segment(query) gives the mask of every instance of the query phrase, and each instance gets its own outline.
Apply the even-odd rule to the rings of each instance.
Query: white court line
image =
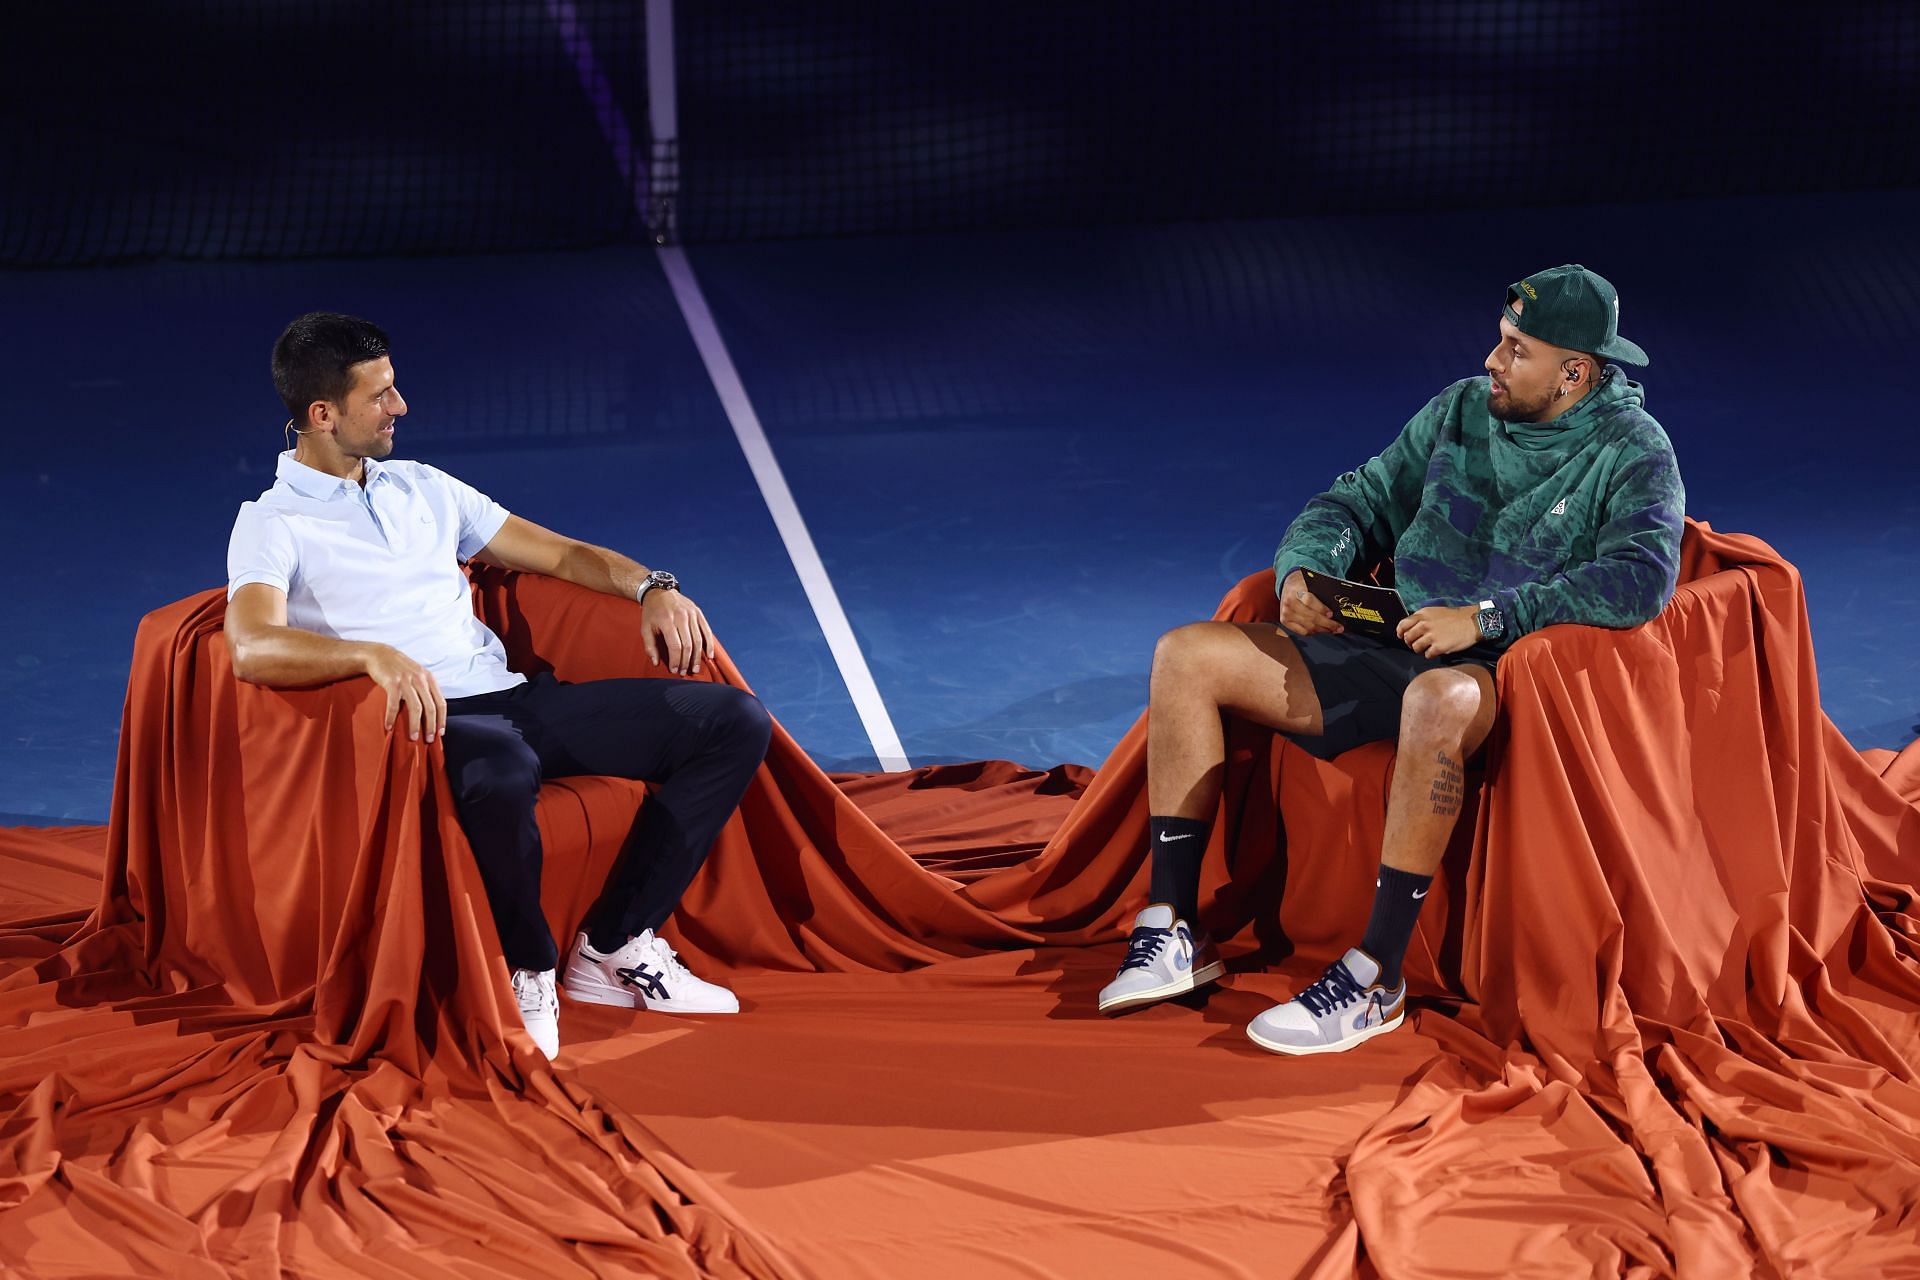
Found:
[[[681,312],[791,560],[883,771],[906,771],[911,766],[844,611],[713,318],[689,261],[679,247],[663,246],[655,250]],[[571,0],[545,0],[549,16],[554,22],[641,220],[648,217],[654,179],[601,68]],[[649,102],[658,138],[677,140],[671,0],[647,0]]]
[[[882,769],[903,772],[911,767],[842,607],[683,250],[671,245],[656,250],[683,316],[832,652]]]

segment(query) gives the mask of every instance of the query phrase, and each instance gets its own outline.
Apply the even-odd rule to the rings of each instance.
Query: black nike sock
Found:
[[[1379,982],[1389,989],[1399,986],[1402,980],[1402,961],[1433,878],[1382,865],[1379,871],[1374,907],[1360,946],[1383,966]]]
[[[1185,920],[1196,930],[1201,862],[1208,842],[1211,822],[1175,817],[1149,816],[1149,835],[1151,850],[1150,901],[1171,903],[1177,919]]]

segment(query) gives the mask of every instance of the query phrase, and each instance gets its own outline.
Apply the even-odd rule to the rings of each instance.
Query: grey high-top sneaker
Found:
[[[1257,1016],[1247,1027],[1248,1037],[1261,1047],[1280,1054],[1301,1055],[1344,1051],[1398,1027],[1404,1019],[1406,989],[1404,981],[1392,990],[1379,984],[1381,966],[1365,951],[1354,947],[1294,998]]]
[[[1100,992],[1098,1006],[1103,1013],[1115,1013],[1170,998],[1219,979],[1225,970],[1213,942],[1203,933],[1197,935],[1185,921],[1177,920],[1170,904],[1154,904],[1137,914],[1125,958],[1116,977]]]

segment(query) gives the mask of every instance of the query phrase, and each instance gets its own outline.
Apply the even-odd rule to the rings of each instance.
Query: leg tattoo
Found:
[[[1442,751],[1436,753],[1435,762],[1437,773],[1431,785],[1430,796],[1431,811],[1435,816],[1444,817],[1458,816],[1464,797],[1464,774],[1462,762]]]

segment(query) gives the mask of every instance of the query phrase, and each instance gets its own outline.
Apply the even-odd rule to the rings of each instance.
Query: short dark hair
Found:
[[[353,386],[352,366],[390,354],[389,335],[369,321],[339,313],[313,312],[300,316],[288,325],[273,346],[272,375],[275,388],[291,417],[303,423],[309,406],[316,401],[341,402]]]

